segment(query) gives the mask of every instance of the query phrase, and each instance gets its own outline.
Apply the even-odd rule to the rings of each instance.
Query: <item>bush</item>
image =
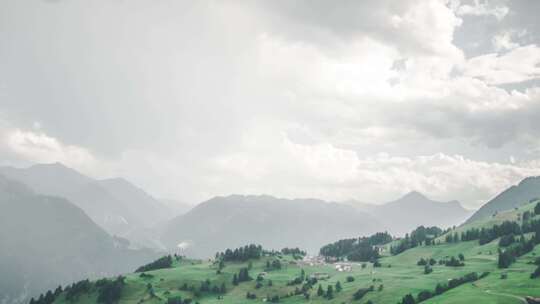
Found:
[[[530,277],[531,279],[538,278],[540,275],[540,266],[538,266],[533,273],[531,273]]]
[[[424,301],[433,297],[433,295],[430,291],[424,290],[419,293],[417,297],[418,301],[419,302]]]
[[[373,288],[360,288],[362,289],[358,289],[353,295],[353,299],[355,300],[359,300],[363,298],[368,292],[373,291]]]

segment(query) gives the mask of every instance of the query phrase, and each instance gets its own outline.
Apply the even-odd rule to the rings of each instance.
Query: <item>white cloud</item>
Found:
[[[351,1],[338,6],[328,1],[306,1],[216,2],[170,3],[113,1],[102,7],[82,1],[66,1],[52,9],[52,4],[12,1],[2,36],[7,45],[26,45],[17,52],[5,52],[0,57],[1,120],[9,120],[12,126],[3,143],[13,153],[33,162],[61,161],[80,170],[124,176],[159,196],[176,196],[192,202],[232,193],[265,193],[291,197],[319,197],[333,200],[355,198],[370,201],[387,201],[415,188],[439,199],[463,199],[473,206],[527,174],[538,174],[532,163],[517,162],[508,164],[508,154],[524,160],[521,151],[536,151],[540,146],[538,132],[540,89],[506,90],[496,85],[539,78],[540,51],[536,45],[518,45],[519,33],[501,31],[492,44],[502,53],[484,54],[468,59],[455,44],[456,29],[467,26],[464,20],[488,15],[502,21],[510,9],[479,0],[469,4],[436,0],[408,1]],[[538,151],[526,158],[538,159]],[[118,26],[118,15],[122,16],[122,26]]]
[[[492,43],[496,51],[500,51],[509,50],[519,47],[521,45],[518,43],[513,41],[513,37],[512,32],[508,31],[504,31],[496,35],[492,38]]]
[[[458,192],[461,200],[470,208],[477,208],[481,202],[528,176],[540,174],[540,168],[533,162],[514,162],[509,164],[472,160],[459,155],[436,154],[410,157],[399,157],[380,152],[377,156],[360,158],[354,151],[335,147],[327,143],[304,145],[291,142],[286,136],[266,137],[264,144],[246,140],[237,152],[221,157],[218,161],[223,171],[221,175],[228,176],[227,180],[218,180],[213,186],[221,186],[234,189],[242,193],[265,193],[289,197],[317,197],[332,200],[344,200],[353,198],[369,202],[382,202],[392,200],[409,191],[418,190],[440,200],[452,200]],[[250,175],[254,172],[258,172],[256,182]]]
[[[489,1],[474,0],[472,5],[467,4],[463,5],[456,5],[454,4],[456,10],[456,14],[460,16],[472,15],[475,16],[491,16],[495,17],[499,21],[503,19],[510,11],[508,7],[504,6],[492,6]]]
[[[540,78],[540,48],[534,44],[515,48],[507,53],[501,55],[494,53],[479,56],[469,59],[464,68],[464,75],[480,79],[491,85],[521,82],[533,79]]]
[[[45,163],[60,162],[87,173],[95,173],[95,166],[99,163],[91,152],[82,147],[64,144],[57,139],[39,131],[25,131],[18,129],[10,129],[2,131],[0,139],[2,147],[17,155],[25,161],[33,163]],[[105,169],[101,166],[100,170]]]

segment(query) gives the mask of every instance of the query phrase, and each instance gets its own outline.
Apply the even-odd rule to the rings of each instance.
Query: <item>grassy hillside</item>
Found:
[[[528,203],[531,200],[535,200],[540,198],[540,177],[528,177],[521,181],[518,185],[514,185],[502,192],[485,204],[470,217],[465,223],[473,223],[473,222],[491,217],[495,213],[521,206]]]
[[[481,278],[464,283],[422,302],[427,303],[524,303],[527,296],[540,297],[540,278],[531,279],[530,275],[538,266],[533,263],[540,255],[540,245],[535,246],[533,250],[520,256],[507,269],[498,268],[499,239],[480,245],[478,240],[446,243],[444,234],[432,245],[414,247],[394,256],[390,256],[387,249],[379,260],[380,266],[376,268],[373,263],[351,262],[352,270],[339,272],[334,263],[326,263],[315,260],[304,260],[281,254],[265,255],[260,258],[239,262],[226,261],[220,271],[219,263],[212,260],[173,259],[172,267],[168,268],[126,275],[119,303],[167,303],[171,298],[193,299],[192,303],[257,303],[279,297],[279,303],[400,303],[405,295],[410,294],[417,300],[419,293],[427,290],[434,293],[437,284],[450,285],[452,279],[462,278],[471,273],[475,273]],[[447,233],[461,232],[473,228],[490,228],[505,221],[520,221],[524,212],[533,210],[536,204],[528,204],[519,208],[500,213],[490,218],[460,227]],[[66,291],[59,295],[53,303],[98,303],[99,287],[94,286],[71,301],[66,299]],[[289,284],[300,276],[303,271],[306,279],[318,273],[326,274],[330,277],[319,279],[308,292],[309,299],[301,292],[296,292],[307,280],[297,284]],[[247,267],[252,280],[233,285],[233,277]],[[464,266],[447,266],[438,262],[464,255]],[[432,271],[425,275],[425,267],[416,264],[422,258],[428,260],[433,259],[436,263],[431,266]],[[316,294],[320,284],[325,292],[330,284],[334,290],[332,299]],[[359,299],[353,299],[359,289],[370,289]],[[280,261],[281,269],[267,268],[276,260]],[[207,284],[209,291],[200,292],[200,286]],[[540,215],[534,215],[529,220],[540,220]],[[257,280],[259,273],[267,273],[261,280]],[[247,293],[255,295],[254,299],[247,299]],[[342,288],[339,292],[336,287],[339,281]],[[224,292],[218,291],[221,286],[226,287]]]
[[[536,266],[527,263],[540,254],[539,246],[532,252],[522,257],[508,269],[501,270],[497,269],[497,241],[480,246],[474,241],[452,244],[445,244],[411,249],[397,256],[385,257],[380,260],[382,267],[374,268],[371,263],[367,263],[365,269],[359,264],[354,264],[351,272],[338,272],[332,264],[313,266],[302,266],[290,256],[274,257],[265,257],[252,261],[251,276],[255,278],[258,273],[265,271],[266,261],[280,258],[283,267],[279,270],[269,271],[262,282],[262,288],[255,289],[256,280],[240,283],[237,287],[231,284],[233,276],[243,267],[248,267],[248,263],[227,262],[220,275],[216,273],[218,266],[208,261],[187,260],[174,263],[173,268],[145,272],[152,277],[141,277],[140,273],[127,275],[120,303],[165,303],[167,299],[178,295],[184,298],[192,298],[201,303],[250,303],[261,302],[264,297],[280,295],[280,303],[365,303],[370,300],[374,303],[398,303],[406,293],[418,294],[422,290],[433,290],[436,285],[471,272],[491,272],[488,276],[473,283],[465,284],[433,298],[425,303],[499,303],[523,303],[520,299],[526,296],[540,296],[540,280],[528,278]],[[286,296],[294,291],[297,286],[286,286],[288,282],[299,276],[302,268],[308,275],[318,272],[329,273],[330,279],[320,280],[310,292],[311,298],[307,301],[303,295]],[[462,267],[451,267],[435,265],[431,274],[424,274],[423,267],[416,264],[421,257],[439,259],[460,253],[464,254],[466,266]],[[218,294],[206,293],[198,297],[193,292],[178,290],[183,284],[198,286],[208,278],[212,286],[226,285],[226,293],[218,300]],[[326,291],[327,285],[335,285],[339,280],[343,288],[342,292],[334,292],[334,299],[328,300],[315,294],[319,282]],[[97,291],[81,295],[75,302],[66,301],[64,295],[60,296],[55,303],[96,303]],[[360,301],[353,301],[353,294],[360,288],[366,288],[374,285],[374,291],[368,292]],[[247,291],[257,295],[257,299],[251,300],[246,298]],[[347,282],[347,276],[355,277],[353,282]],[[506,279],[501,279],[502,272],[508,275]],[[272,280],[272,287],[267,283]],[[151,297],[151,289],[155,295]],[[379,291],[380,286],[384,287]]]

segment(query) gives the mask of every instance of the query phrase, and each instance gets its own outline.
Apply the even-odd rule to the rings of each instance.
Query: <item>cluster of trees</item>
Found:
[[[467,241],[478,240],[480,245],[488,243],[500,237],[507,235],[517,235],[522,233],[522,228],[518,223],[509,221],[505,221],[499,225],[495,225],[491,228],[473,228],[461,233],[461,236],[455,233],[451,242]],[[447,243],[448,241],[448,234],[446,238]]]
[[[73,301],[77,299],[81,294],[88,293],[91,289],[92,285],[88,279],[87,279],[74,283],[66,287],[64,291],[66,300],[71,301]]]
[[[206,281],[201,282],[199,290],[199,293],[206,293],[210,292],[219,294],[223,294],[226,292],[226,288],[225,283],[222,283],[219,287],[216,285],[212,286],[210,280],[208,279],[204,280]]]
[[[160,258],[148,264],[144,265],[135,270],[136,273],[141,272],[151,271],[153,270],[169,268],[171,267],[173,263],[173,259],[171,255],[167,255]]]
[[[262,246],[253,244],[240,247],[233,250],[229,249],[226,249],[225,252],[216,253],[216,260],[229,261],[240,261],[244,262],[250,259],[259,259],[263,255],[263,251]]]
[[[320,255],[327,257],[343,258],[344,257],[351,261],[373,261],[380,257],[378,251],[374,246],[378,245],[382,245],[392,241],[392,236],[386,232],[380,232],[367,237],[344,239],[338,241],[324,246],[320,249]]]
[[[476,272],[472,272],[461,277],[449,280],[447,284],[437,284],[434,291],[424,290],[419,293],[416,298],[410,294],[405,295],[402,299],[401,304],[414,304],[422,302],[441,294],[449,290],[457,287],[461,285],[466,283],[473,282],[484,277],[490,274],[486,272],[479,276]]]
[[[525,237],[522,235],[520,238],[519,242],[513,244],[504,249],[502,248],[499,249],[498,258],[498,268],[508,268],[514,261],[515,263],[516,258],[521,256],[533,250],[535,245],[539,243],[540,241],[538,238],[540,234],[536,233],[534,237],[529,240],[525,240]]]
[[[333,285],[328,285],[325,291],[320,283],[319,286],[317,290],[317,296],[327,298],[325,299],[330,300],[334,298],[334,290],[337,292],[341,292],[342,288],[341,284],[339,281],[335,284],[335,288]]]
[[[456,258],[453,256],[452,256],[448,259],[441,260],[440,259],[439,264],[444,264],[445,266],[452,267],[460,267],[465,266],[463,254],[459,254],[458,258]]]
[[[53,291],[49,290],[45,294],[41,294],[38,298],[38,299],[31,298],[29,304],[52,304],[55,300],[62,292],[62,287],[60,286]]]
[[[421,266],[428,265],[428,264],[432,266],[436,264],[438,262],[435,259],[431,258],[427,259],[421,258],[417,263],[418,266]]]
[[[186,283],[179,287],[179,290],[192,292],[193,294],[198,296],[202,294],[203,293],[209,293],[209,292],[217,294],[224,294],[226,291],[226,287],[224,282],[220,286],[216,285],[212,286],[210,281],[211,280],[207,279],[206,280],[201,282],[199,288],[194,285],[188,286],[188,284]]]
[[[232,282],[235,286],[242,282],[251,281],[252,279],[249,274],[249,272],[248,268],[244,268],[246,267],[240,269],[238,274],[235,274],[234,273]]]
[[[97,303],[110,304],[116,303],[121,297],[122,290],[125,284],[125,277],[119,275],[116,279],[112,280],[106,278],[98,280],[95,284],[98,289]]]
[[[368,288],[361,288],[356,291],[353,295],[353,299],[357,301],[358,300],[362,299],[367,293],[373,291],[375,287],[371,286]]]
[[[391,254],[396,255],[403,252],[407,250],[418,246],[423,245],[429,246],[430,245],[434,245],[434,241],[437,237],[443,233],[443,230],[439,228],[434,226],[430,227],[419,226],[409,234],[406,234],[405,238],[399,241],[397,245],[391,247]]]
[[[304,251],[298,248],[286,248],[288,247],[281,249],[281,253],[285,255],[301,256],[305,256],[307,253]]]
[[[273,270],[278,270],[282,268],[282,264],[281,264],[280,260],[276,259],[271,262],[268,260],[266,263],[266,268],[264,268],[268,271]]]

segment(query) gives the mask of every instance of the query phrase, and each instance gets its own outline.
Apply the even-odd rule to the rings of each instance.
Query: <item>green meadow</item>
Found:
[[[352,271],[338,272],[333,263],[323,263],[312,266],[307,265],[289,255],[264,256],[260,258],[244,262],[227,262],[218,274],[218,264],[211,260],[202,261],[185,259],[175,260],[172,268],[149,271],[143,275],[136,273],[126,275],[125,283],[119,303],[131,304],[146,303],[167,303],[167,299],[179,296],[183,299],[193,299],[193,303],[222,304],[233,304],[268,302],[271,297],[279,296],[279,303],[370,303],[399,303],[406,294],[411,294],[416,298],[419,292],[426,290],[433,292],[438,283],[446,283],[451,279],[460,277],[472,272],[480,274],[490,272],[486,276],[472,283],[465,283],[421,303],[524,303],[525,296],[540,297],[540,279],[533,279],[529,277],[536,267],[531,263],[540,253],[540,246],[520,257],[508,269],[497,269],[498,239],[480,246],[478,241],[451,243],[440,242],[436,245],[415,247],[392,257],[385,251],[380,259],[381,267],[376,267],[371,263],[352,263]],[[531,209],[531,204],[518,209],[500,213],[486,220],[461,227],[448,233],[460,232],[473,227],[486,227],[510,219],[516,220],[521,213]],[[309,300],[302,294],[294,295],[295,289],[300,288],[303,284],[291,285],[287,283],[300,275],[302,270],[309,276],[316,273],[328,274],[329,278],[320,280],[309,291]],[[459,267],[452,267],[436,264],[432,266],[433,272],[424,275],[424,267],[416,265],[420,258],[439,260],[459,255],[463,253],[465,266]],[[63,293],[54,303],[62,304],[67,303],[88,304],[97,302],[97,294],[94,290],[79,296],[76,300],[67,301]],[[187,290],[182,286],[194,286],[196,290],[207,279],[211,286],[226,286],[225,294],[205,292],[200,294]],[[253,280],[233,285],[233,275],[250,265],[249,273]],[[332,285],[334,290],[332,300],[316,294],[319,283],[326,292],[328,285]],[[353,300],[353,294],[359,289],[372,287],[374,288],[358,300]],[[276,270],[266,270],[267,261],[271,261],[279,259],[282,267]],[[257,289],[257,274],[266,273]],[[336,292],[335,285],[339,281],[343,290]],[[247,299],[247,292],[256,295],[256,299]],[[349,282],[347,277],[353,277],[355,281]]]

